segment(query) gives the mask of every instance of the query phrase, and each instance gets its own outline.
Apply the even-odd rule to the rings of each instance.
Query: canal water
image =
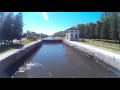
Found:
[[[49,44],[44,43],[40,48],[25,61],[15,72],[12,76],[12,78],[118,78],[118,76],[112,72],[102,67],[78,52],[78,51],[62,43],[58,43],[54,44],[50,43]]]

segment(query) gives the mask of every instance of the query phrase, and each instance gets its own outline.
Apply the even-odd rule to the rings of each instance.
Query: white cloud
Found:
[[[42,15],[47,22],[48,18],[48,17],[46,12],[42,12]]]

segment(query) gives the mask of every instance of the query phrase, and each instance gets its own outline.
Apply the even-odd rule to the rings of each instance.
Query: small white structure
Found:
[[[72,27],[66,30],[66,40],[72,41],[76,40],[75,41],[79,40],[79,30],[74,27]]]

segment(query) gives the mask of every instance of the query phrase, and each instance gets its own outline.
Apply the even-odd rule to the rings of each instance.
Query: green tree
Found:
[[[85,37],[90,39],[90,37],[89,30],[90,32],[89,28],[89,24],[86,24],[85,27]]]
[[[109,39],[110,37],[110,19],[111,18],[107,17],[103,20],[101,29],[100,34],[101,39]]]
[[[60,31],[55,33],[51,36],[56,37],[64,37],[65,35],[65,31]]]
[[[13,19],[13,13],[11,11],[6,17],[3,23],[3,25],[1,31],[1,36],[3,40],[8,40],[10,44],[11,37],[12,35],[11,31],[12,33],[12,29]]]
[[[118,39],[120,43],[120,12],[118,12],[118,30],[117,28],[118,34]]]
[[[103,23],[104,19],[105,19],[110,16],[111,16],[112,12],[102,12],[102,13],[100,17],[100,18]]]
[[[94,33],[95,37],[95,38],[100,39],[100,32],[102,23],[98,20],[96,24]]]
[[[65,36],[65,31],[60,31],[60,36],[63,37]]]
[[[27,30],[27,32],[25,34],[26,38],[30,40],[34,40],[34,38],[44,38],[48,36],[47,34],[42,34],[41,32],[41,34],[31,31]]]
[[[40,38],[40,34],[38,32],[37,37]]]
[[[28,29],[26,34],[27,38],[28,39],[32,39],[33,38],[30,31]]]
[[[21,12],[17,14],[14,19],[13,32],[12,31],[13,35],[12,40],[15,39],[21,40],[20,39],[22,38],[23,32],[23,22],[22,13]]]
[[[115,43],[118,38],[118,30],[117,32],[118,24],[118,13],[114,12],[112,12],[112,15],[110,19],[110,35],[111,39],[115,40]]]
[[[95,25],[92,21],[90,24],[89,22],[89,28],[88,26],[89,30],[90,39],[94,39],[94,35]]]
[[[4,18],[4,12],[0,12],[0,42],[2,46],[2,41],[1,32],[3,24]]]
[[[76,26],[80,33],[80,37],[83,38],[85,37],[85,24],[79,24]]]

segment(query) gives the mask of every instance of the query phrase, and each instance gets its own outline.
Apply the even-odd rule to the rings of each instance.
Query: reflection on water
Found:
[[[73,49],[70,47],[61,43],[57,44],[52,44],[53,43],[49,44],[44,44],[23,64],[20,66],[12,76],[12,78],[80,78],[109,78],[113,77],[115,78],[120,76],[118,76],[112,72],[108,70],[107,70],[99,65],[95,63],[91,60],[84,56],[74,49]],[[11,71],[12,73],[12,70]]]

